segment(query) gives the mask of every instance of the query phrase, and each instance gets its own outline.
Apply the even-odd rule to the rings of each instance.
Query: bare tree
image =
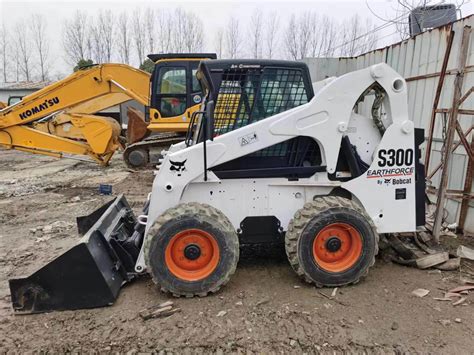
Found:
[[[155,49],[155,40],[156,36],[155,25],[156,22],[155,17],[155,11],[151,8],[147,8],[145,13],[145,17],[144,20],[146,33],[147,49],[148,53],[154,53]]]
[[[321,43],[326,35],[325,29],[320,27],[321,20],[316,13],[311,12],[309,22],[310,31],[310,35],[308,47],[309,55],[314,58],[314,57],[318,56],[322,45]]]
[[[87,32],[88,20],[85,12],[77,11],[71,20],[65,20],[63,27],[63,48],[66,55],[66,60],[70,63],[68,64],[76,65],[79,60],[87,58],[89,54],[88,50],[92,44],[88,43]]]
[[[320,29],[325,29],[318,32],[321,38],[319,42],[319,47],[317,56],[319,57],[323,56],[330,57],[334,56],[335,52],[334,48],[337,40],[337,36],[339,25],[333,20],[326,15],[322,17],[320,24],[321,23]]]
[[[100,11],[98,17],[98,22],[100,33],[100,42],[103,52],[103,60],[106,62],[111,62],[112,58],[113,49],[114,41],[114,34],[115,22],[113,14],[111,10],[107,10],[105,11]]]
[[[286,50],[290,58],[294,60],[298,59],[299,50],[298,37],[298,25],[296,17],[293,13],[290,19],[286,28],[284,39]]]
[[[341,39],[342,43],[339,47],[339,54],[342,56],[347,56],[351,57],[363,53],[367,52],[375,48],[377,42],[378,36],[377,32],[369,19],[366,19],[365,24],[358,14],[353,16],[346,22],[342,24],[342,37]]]
[[[49,72],[50,67],[49,58],[49,43],[47,38],[46,29],[46,22],[43,16],[36,15],[32,15],[30,22],[30,29],[32,36],[34,46],[36,53],[35,57],[36,57],[38,62],[40,71],[41,79],[43,81],[47,80]]]
[[[186,12],[181,8],[177,8],[172,15],[174,26],[173,24],[172,35],[173,50],[176,52],[180,52],[184,51],[184,33],[186,29]]]
[[[9,38],[9,34],[6,28],[5,23],[2,23],[0,30],[0,45],[1,53],[0,53],[3,82],[7,82],[8,80],[9,60],[8,55],[10,48]]]
[[[253,14],[250,20],[249,36],[251,44],[251,56],[254,58],[260,58],[262,54],[262,48],[263,26],[263,22],[262,13],[260,9],[256,9]]]
[[[157,17],[158,32],[158,50],[164,53],[172,51],[172,44],[173,38],[172,40],[173,30],[173,19],[170,15],[168,11],[160,11]]]
[[[29,35],[27,28],[21,21],[15,25],[16,40],[18,44],[19,66],[21,72],[23,76],[26,81],[30,81],[32,79],[32,75],[31,56],[31,43]]]
[[[278,16],[276,12],[271,12],[267,18],[265,32],[266,54],[267,58],[272,59],[275,54],[275,50],[278,39],[278,32],[279,20]]]
[[[227,23],[226,31],[225,36],[226,34],[227,56],[230,58],[237,58],[240,53],[241,47],[241,41],[242,43],[240,28],[239,21],[236,17],[231,17]]]
[[[216,32],[215,39],[215,50],[218,58],[223,58],[224,44],[224,32],[223,28],[219,28]]]
[[[10,47],[11,51],[10,62],[14,63],[14,66],[15,82],[19,82],[20,80],[20,53],[18,41],[14,41],[12,46]]]
[[[142,64],[145,58],[145,40],[146,42],[145,33],[145,25],[141,11],[138,8],[134,11],[132,19],[133,39],[139,64]]]
[[[175,52],[182,52],[186,51],[191,52],[198,51],[202,48],[203,38],[204,37],[202,20],[198,16],[191,12],[186,11],[180,8],[179,8],[174,11],[172,35]]]
[[[312,13],[306,13],[301,14],[299,18],[298,24],[297,39],[298,49],[299,55],[298,53],[299,60],[308,56],[308,52],[310,48],[310,44],[312,33],[311,34],[313,17]]]
[[[184,47],[185,51],[190,52],[199,52],[202,48],[204,35],[203,24],[202,20],[196,15],[190,12],[187,12],[185,18],[184,30],[183,34],[184,42]]]
[[[122,12],[118,18],[117,25],[117,46],[119,54],[120,60],[122,63],[129,64],[130,62],[131,38],[129,27],[129,20],[127,12]]]
[[[90,52],[90,55],[95,63],[103,63],[105,56],[105,48],[103,47],[103,43],[100,23],[100,19],[96,18],[92,21],[90,23],[88,34],[88,39],[87,39]]]

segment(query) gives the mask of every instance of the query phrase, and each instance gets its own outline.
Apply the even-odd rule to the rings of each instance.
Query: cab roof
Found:
[[[227,59],[223,60],[218,60],[204,61],[200,62],[198,72],[198,77],[214,98],[215,99],[222,80],[225,73],[238,72],[262,71],[266,68],[289,69],[298,70],[302,72],[304,82],[309,99],[314,96],[309,70],[306,63],[302,62],[282,60],[241,59]]]
[[[161,54],[150,54],[149,53],[148,58],[154,62],[165,59],[174,59],[178,58],[189,59],[197,59],[201,58],[212,59],[216,59],[217,55],[214,53],[163,53]]]

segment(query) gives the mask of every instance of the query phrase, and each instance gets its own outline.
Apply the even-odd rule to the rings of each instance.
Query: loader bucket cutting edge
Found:
[[[86,225],[92,225],[79,243],[32,274],[28,277],[9,280],[12,305],[15,312],[25,314],[46,312],[56,310],[71,310],[104,306],[113,304],[117,297],[121,286],[134,278],[133,268],[136,258],[131,256],[122,246],[120,242],[130,237],[133,233],[137,221],[124,196],[120,195],[88,216],[78,218],[78,231],[83,231]]]

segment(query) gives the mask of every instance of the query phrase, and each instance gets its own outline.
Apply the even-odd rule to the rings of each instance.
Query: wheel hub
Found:
[[[315,237],[313,243],[313,257],[318,266],[328,272],[342,272],[351,268],[358,260],[362,254],[362,237],[358,230],[351,225],[343,222],[336,222],[326,226],[319,231]]]
[[[330,238],[326,240],[326,242],[325,246],[328,251],[332,252],[336,252],[340,249],[342,244],[340,239],[336,236],[331,236]]]
[[[187,259],[191,260],[195,260],[199,258],[201,254],[201,250],[199,246],[195,244],[191,244],[187,246],[186,246],[184,250],[184,254]]]
[[[219,247],[215,238],[209,232],[196,228],[191,228],[179,232],[173,236],[165,250],[165,261],[168,268],[173,275],[185,281],[195,281],[204,279],[212,273],[216,268],[220,259]]]

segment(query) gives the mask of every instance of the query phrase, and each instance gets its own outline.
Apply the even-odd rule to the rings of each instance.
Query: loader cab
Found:
[[[216,137],[307,103],[311,100],[314,94],[309,72],[305,63],[288,61],[264,60],[217,60],[200,63],[198,74],[206,93],[206,112],[211,101],[213,107],[204,120],[197,124],[193,140],[199,142]],[[312,139],[304,136],[299,136],[214,167],[210,169],[221,179],[282,177],[292,180],[311,176],[316,172],[325,171],[322,161],[321,150],[318,143]],[[238,138],[241,146],[252,144],[252,140],[258,140],[258,137],[246,136]]]
[[[216,54],[209,53],[176,54],[170,53],[168,54],[152,54],[148,56],[150,60],[156,63],[151,78],[151,100],[149,110],[149,129],[153,131],[164,132],[168,131],[181,132],[187,131],[189,121],[193,113],[198,110],[201,104],[203,97],[202,89],[200,83],[196,77],[196,73],[201,60],[216,59]]]

